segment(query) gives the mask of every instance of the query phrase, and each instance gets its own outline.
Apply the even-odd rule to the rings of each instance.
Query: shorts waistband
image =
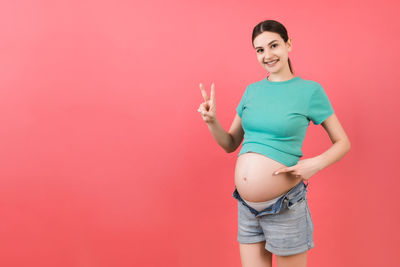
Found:
[[[249,208],[249,209],[256,217],[268,214],[275,214],[279,212],[284,202],[289,202],[288,205],[291,203],[295,203],[306,197],[307,188],[309,184],[308,179],[306,185],[302,180],[296,185],[287,192],[280,197],[277,201],[264,209],[260,211],[258,211],[248,205],[240,196],[239,192],[238,192],[236,186],[232,195],[233,197],[242,203]]]

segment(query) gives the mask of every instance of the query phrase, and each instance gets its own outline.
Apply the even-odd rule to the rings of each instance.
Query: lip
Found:
[[[263,63],[266,65],[270,67],[272,67],[276,65],[279,61],[279,59],[277,59],[277,61],[272,65],[270,65],[265,62]],[[273,59],[273,61],[274,61],[274,60]]]

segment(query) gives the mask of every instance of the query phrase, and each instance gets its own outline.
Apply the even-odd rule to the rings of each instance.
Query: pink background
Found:
[[[314,225],[315,248],[308,252],[308,266],[397,266],[400,245],[399,180],[398,164],[399,156],[399,77],[397,70],[399,62],[399,4],[395,1],[285,1],[142,1],[1,1],[0,8],[0,214],[0,266],[60,267],[105,266],[241,266],[237,240],[237,202],[232,196],[234,188],[234,166],[239,150],[229,155],[217,145],[197,110],[202,99],[198,83],[203,82],[209,93],[211,83],[215,82],[218,120],[228,131],[238,103],[247,84],[262,80],[267,74],[260,66],[251,45],[251,33],[254,26],[264,19],[275,19],[284,24],[293,40],[293,49],[290,55],[296,75],[319,82],[324,88],[352,144],[351,151],[341,160],[318,173],[310,179],[308,198]],[[303,147],[304,159],[324,152],[331,144],[328,136],[321,126],[310,125]]]

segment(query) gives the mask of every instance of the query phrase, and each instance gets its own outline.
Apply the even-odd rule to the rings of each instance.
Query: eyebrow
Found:
[[[269,41],[268,45],[272,44],[274,42],[279,40],[274,40],[270,42]],[[262,48],[264,47],[262,47],[258,46],[260,47],[255,47],[255,49]]]

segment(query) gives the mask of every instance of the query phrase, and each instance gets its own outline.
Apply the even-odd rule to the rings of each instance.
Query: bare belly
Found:
[[[277,175],[272,174],[277,170],[287,166],[283,164],[265,156],[254,152],[248,152],[239,156],[236,162],[235,171],[235,185],[241,197],[246,200],[252,202],[261,202],[273,199],[287,192],[302,180],[291,173],[281,173]]]

